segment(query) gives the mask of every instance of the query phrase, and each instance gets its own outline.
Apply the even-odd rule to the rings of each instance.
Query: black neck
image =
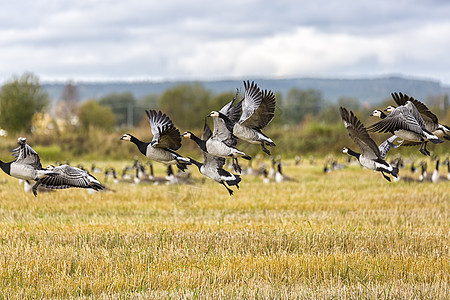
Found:
[[[206,141],[201,139],[192,133],[190,133],[190,138],[197,143],[201,150],[205,151],[206,152],[207,152],[206,147]]]
[[[6,174],[10,175],[10,171],[11,163],[14,161],[8,162],[6,163],[0,160],[0,167]]]
[[[382,111],[381,110],[380,117],[382,119],[386,118],[387,115]]]
[[[146,155],[147,147],[150,144],[141,141],[135,137],[130,135],[131,137],[130,141],[134,143],[135,143],[139,150],[142,154]]]
[[[348,148],[348,154],[357,158],[358,160],[361,154],[353,151],[354,150],[352,150]]]
[[[200,170],[200,169],[203,164],[191,158],[190,157],[190,162],[197,166],[199,170]]]

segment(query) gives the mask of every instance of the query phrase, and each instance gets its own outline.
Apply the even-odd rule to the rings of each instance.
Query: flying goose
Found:
[[[406,101],[405,105],[397,107],[389,106],[385,109],[390,113],[387,115],[378,115],[376,110],[372,115],[382,118],[380,121],[372,125],[368,128],[368,131],[373,132],[389,132],[404,140],[409,142],[420,143],[421,146],[419,150],[422,154],[426,155],[430,154],[426,147],[426,142],[430,141],[434,143],[442,143],[443,141],[438,138],[425,128],[425,123],[414,105],[411,101]],[[407,143],[403,144],[407,146]]]
[[[346,147],[343,148],[343,153],[356,157],[362,166],[375,171],[380,171],[386,180],[391,181],[389,177],[383,173],[388,173],[395,177],[398,177],[398,168],[393,167],[387,162],[384,159],[388,151],[392,148],[399,147],[393,143],[397,137],[393,136],[388,139],[378,147],[371,137],[369,135],[366,129],[359,119],[354,115],[352,111],[349,112],[346,108],[340,106],[340,114],[346,128],[350,137],[355,143],[361,151],[361,153],[357,153]]]
[[[270,151],[264,145],[275,146],[275,143],[261,131],[273,120],[276,106],[276,101],[275,96],[272,91],[268,90],[261,91],[254,82],[244,81],[245,94],[242,103],[242,114],[240,118],[237,122],[231,122],[234,123],[232,133],[238,138],[253,144],[260,144],[263,150],[266,154],[271,155]]]
[[[44,177],[37,180],[32,189],[34,195],[37,196],[38,187],[42,186],[49,189],[83,188],[92,189],[96,191],[103,190],[106,188],[93,176],[86,171],[79,168],[66,165],[61,165],[59,166],[50,166],[46,169],[57,175]]]
[[[202,150],[203,156],[203,164],[191,158],[188,158],[190,162],[197,166],[201,174],[212,179],[217,182],[221,184],[226,188],[230,195],[233,195],[233,191],[227,186],[236,186],[239,190],[239,183],[241,179],[239,175],[235,175],[222,168],[225,164],[225,158],[212,155],[206,151]],[[205,122],[205,125],[201,140],[207,140],[211,137],[212,133],[208,125]]]
[[[417,109],[424,121],[426,129],[436,136],[440,138],[442,137],[450,141],[450,131],[449,127],[439,123],[438,117],[432,112],[429,109],[425,104],[418,100],[412,97],[407,96],[406,94],[398,93],[391,93],[392,97],[399,106],[405,105],[407,101],[412,102]]]
[[[20,137],[18,140],[19,147],[12,150],[12,154],[16,159],[10,162],[4,162],[0,160],[0,168],[8,175],[19,179],[26,180],[37,180],[49,176],[53,176],[56,174],[49,170],[43,169],[38,155],[33,148],[30,147],[26,142],[26,138]]]
[[[241,157],[250,161],[251,157],[236,148],[237,138],[232,133],[232,128],[221,118],[218,116],[223,116],[228,120],[238,120],[241,109],[240,105],[232,105],[236,98],[236,97],[228,103],[219,111],[212,111],[207,117],[212,117],[213,121],[214,129],[213,133],[205,140],[197,137],[193,133],[188,131],[182,134],[182,136],[192,139],[197,143],[201,150],[206,152],[212,155],[224,158],[231,158],[232,160],[234,170],[240,173],[241,169],[236,158]],[[206,126],[206,119],[205,122],[205,127]]]
[[[148,118],[153,136],[151,143],[143,142],[130,134],[124,134],[119,140],[129,141],[136,144],[140,152],[150,159],[167,165],[174,164],[181,170],[186,170],[189,161],[174,151],[178,150],[181,146],[181,139],[179,131],[173,124],[169,117],[160,111],[150,110],[145,110]]]

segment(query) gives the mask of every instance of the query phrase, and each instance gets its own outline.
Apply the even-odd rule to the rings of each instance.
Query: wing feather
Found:
[[[375,159],[380,158],[380,152],[378,147],[371,137],[369,135],[366,129],[359,119],[354,115],[352,111],[349,112],[346,108],[340,106],[340,114],[346,128],[350,137],[355,143],[359,148],[365,157]]]
[[[163,148],[168,148],[174,150],[178,150],[181,146],[181,138],[179,130],[175,127],[170,118],[165,114],[160,111],[152,110],[145,110],[148,118],[153,136],[152,142],[154,147]]]
[[[244,85],[245,91],[244,98],[242,102],[242,114],[240,119],[239,122],[241,124],[251,117],[256,110],[257,110],[260,105],[262,101],[262,94],[259,88],[252,80],[251,84],[250,81],[244,81]]]

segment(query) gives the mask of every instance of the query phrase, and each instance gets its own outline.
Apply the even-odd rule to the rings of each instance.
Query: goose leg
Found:
[[[391,182],[391,180],[387,175],[386,176],[382,170],[381,172],[383,176],[387,181]]]
[[[270,150],[268,150],[268,149],[264,147],[264,142],[262,142],[261,145],[263,152],[264,152],[270,156],[271,154]]]
[[[430,154],[430,152],[426,149],[427,141],[426,141],[422,143],[420,148],[419,151],[426,156],[429,156]]]
[[[39,180],[33,185],[32,190],[32,191],[35,197],[37,196],[37,189],[40,184],[40,180]]]
[[[235,171],[236,172],[241,173],[241,171],[242,171],[240,166],[239,166],[237,158],[234,157],[234,156],[230,156],[232,157],[232,164]]]
[[[226,185],[222,180],[221,184],[228,190],[230,196],[234,195],[233,194],[233,190],[232,190],[226,186]]]

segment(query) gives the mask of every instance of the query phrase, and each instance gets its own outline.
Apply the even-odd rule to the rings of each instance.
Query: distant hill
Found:
[[[327,101],[335,103],[340,97],[350,97],[359,99],[362,103],[366,102],[371,104],[378,103],[389,96],[391,92],[397,91],[409,94],[419,99],[425,99],[429,96],[450,92],[450,88],[442,86],[439,81],[394,77],[390,77],[367,79],[327,79],[309,78],[287,79],[253,79],[262,89],[269,89],[275,92],[279,92],[286,95],[290,89],[294,88],[301,89],[315,89],[320,90]],[[116,93],[131,92],[137,99],[150,94],[161,94],[167,89],[181,83],[187,83],[200,82],[206,88],[215,93],[230,91],[243,87],[242,80],[220,80],[216,81],[171,81],[155,82],[151,81],[117,82],[77,82],[76,84],[80,100],[92,99],[93,98],[98,99],[112,93]],[[42,86],[49,94],[52,100],[56,101],[60,99],[65,83],[57,82],[59,83],[43,83]]]

